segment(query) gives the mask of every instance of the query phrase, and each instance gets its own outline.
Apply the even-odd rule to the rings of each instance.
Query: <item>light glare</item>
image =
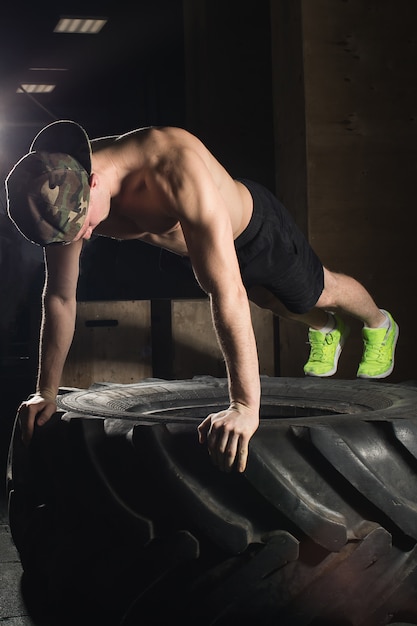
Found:
[[[107,19],[103,18],[81,18],[61,17],[54,29],[54,32],[62,33],[83,34],[97,34],[103,27],[107,23]]]
[[[48,93],[52,92],[55,88],[55,84],[23,84],[17,89],[17,93]]]

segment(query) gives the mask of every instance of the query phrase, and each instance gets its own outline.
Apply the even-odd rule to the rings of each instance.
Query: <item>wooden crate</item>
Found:
[[[75,336],[66,363],[61,381],[61,385],[85,388],[95,382],[133,383],[152,375],[151,324],[150,302],[145,300],[133,301],[108,301],[78,302],[77,307],[77,318]]]
[[[221,377],[226,376],[222,353],[218,345],[211,319],[211,314],[208,300],[172,300],[173,378],[188,378],[193,376],[207,374]],[[258,348],[260,370],[261,374],[274,376],[275,370],[273,314],[269,311],[263,310],[251,303],[251,315]]]
[[[200,375],[209,375],[222,377],[226,375],[223,359],[212,324],[209,302],[205,299],[188,300],[142,301],[108,301],[78,302],[77,307],[77,320],[74,338],[63,373],[61,385],[66,386],[85,388],[96,382],[132,383],[151,376],[170,379],[175,378],[182,379]],[[252,320],[257,342],[261,374],[275,376],[274,326],[272,313],[261,309],[251,303]]]

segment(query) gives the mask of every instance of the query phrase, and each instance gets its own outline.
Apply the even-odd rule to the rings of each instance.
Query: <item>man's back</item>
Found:
[[[214,220],[218,209],[228,212],[235,238],[243,231],[250,219],[252,207],[250,194],[242,184],[234,180],[201,142],[187,131],[177,128],[155,128],[151,127],[136,130],[119,137],[102,138],[93,142],[92,170],[99,172],[111,162],[117,171],[117,193],[112,194],[110,214],[94,231],[99,234],[122,239],[137,238],[168,249],[182,255],[188,254],[180,222],[198,220],[199,195],[213,194],[209,188],[214,188],[221,196],[223,206],[216,200],[212,207]]]

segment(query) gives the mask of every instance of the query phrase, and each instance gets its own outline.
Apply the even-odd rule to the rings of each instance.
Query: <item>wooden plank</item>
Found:
[[[211,318],[210,306],[208,300],[173,300],[172,305],[173,378],[188,378],[198,375],[210,375],[218,377],[224,377],[226,373],[222,354],[217,341]],[[263,310],[251,303],[251,309],[252,321],[257,342],[261,374],[274,376],[274,339],[273,316],[271,312]]]
[[[78,302],[77,307],[77,320],[74,338],[63,373],[61,385],[86,388],[95,382],[133,383],[152,375],[151,326],[150,301],[108,301]]]

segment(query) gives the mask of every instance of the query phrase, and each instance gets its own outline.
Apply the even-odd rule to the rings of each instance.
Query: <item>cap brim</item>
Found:
[[[82,165],[89,175],[91,174],[91,148],[90,141],[86,132],[80,125],[75,122],[68,120],[60,120],[50,124],[42,129],[35,137],[30,148],[30,152],[35,151],[41,151],[63,153],[68,154],[74,158]]]

